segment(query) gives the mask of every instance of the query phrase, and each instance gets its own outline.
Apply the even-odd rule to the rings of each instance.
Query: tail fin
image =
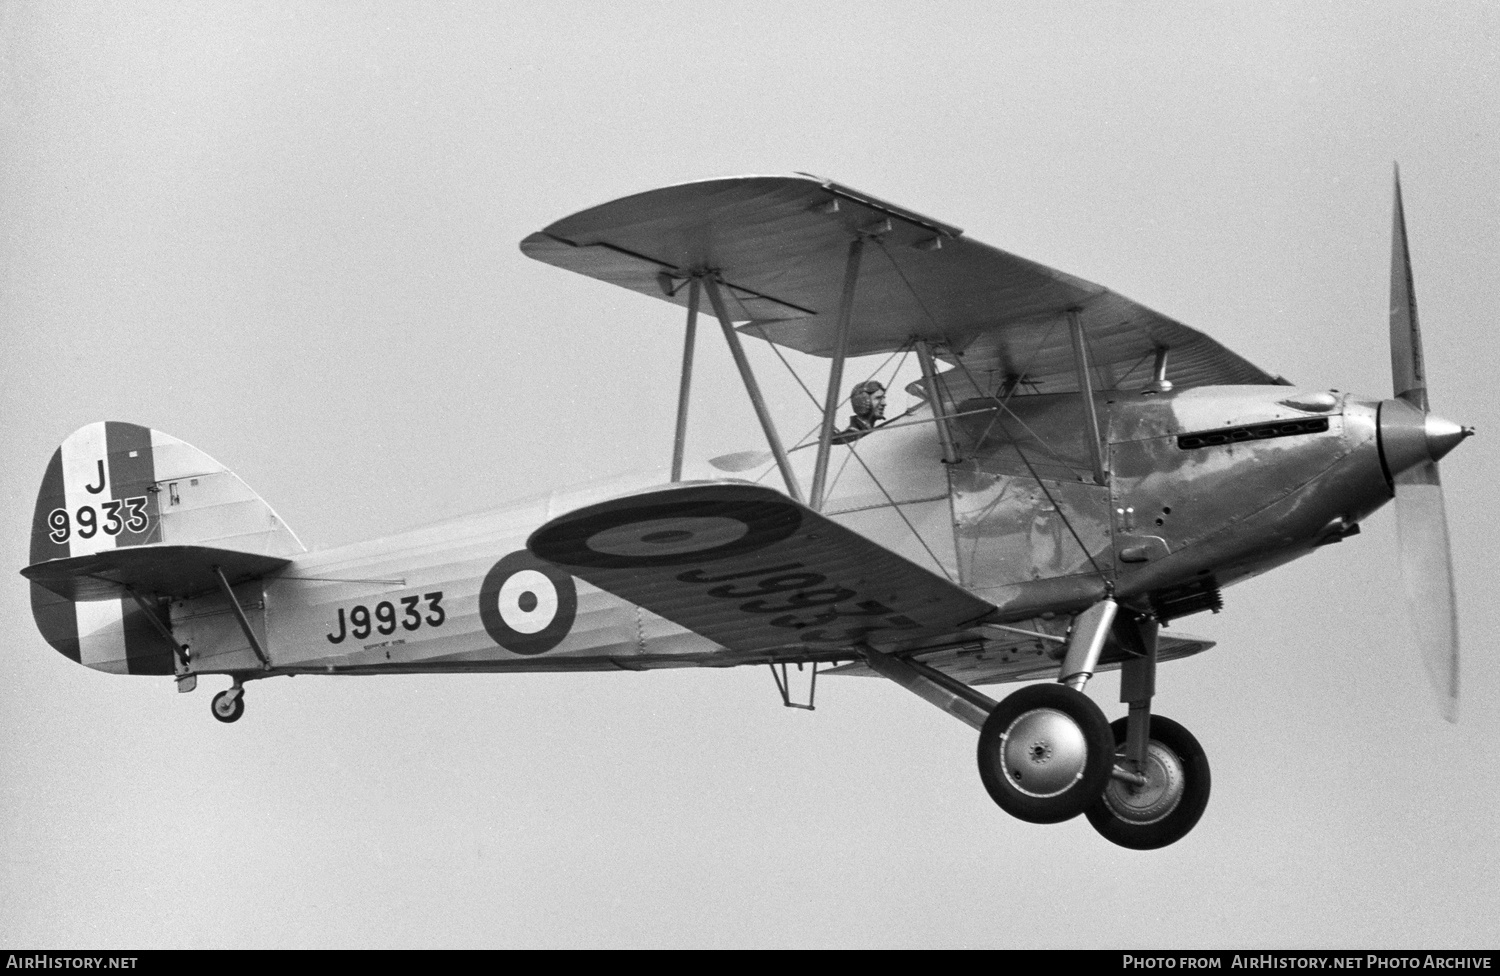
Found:
[[[133,546],[202,545],[265,556],[286,557],[305,551],[301,543],[264,501],[229,470],[198,449],[158,431],[122,422],[98,422],[78,429],[55,451],[47,467],[35,507],[31,538],[30,565]],[[64,656],[97,669],[116,673],[171,674],[174,670],[174,650],[127,593],[105,601],[75,602],[32,582],[33,616],[44,638]]]

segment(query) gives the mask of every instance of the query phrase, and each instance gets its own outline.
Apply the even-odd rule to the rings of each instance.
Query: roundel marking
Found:
[[[602,529],[587,537],[583,544],[596,553],[628,557],[674,556],[689,553],[695,554],[723,547],[741,539],[750,532],[750,525],[738,519],[719,516],[682,517],[678,516],[625,523]]]
[[[479,601],[481,619],[486,631],[497,644],[517,654],[537,655],[555,648],[569,633],[576,617],[577,605],[576,585],[572,576],[522,549],[503,557],[488,572],[481,587]]]
[[[501,619],[510,629],[526,635],[536,634],[549,627],[556,618],[559,602],[556,585],[546,575],[535,570],[524,569],[515,572],[505,579],[498,590],[497,603]]]
[[[536,552],[557,563],[579,567],[618,569],[685,565],[747,554],[789,538],[801,526],[801,513],[793,504],[767,499],[736,501],[690,501],[633,508],[611,508],[548,526],[533,536],[529,543]]]

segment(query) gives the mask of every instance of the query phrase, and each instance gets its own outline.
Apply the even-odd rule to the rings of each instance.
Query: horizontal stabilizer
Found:
[[[974,639],[969,627],[995,608],[955,584],[769,488],[741,482],[695,482],[656,489],[592,505],[553,519],[530,536],[529,550],[581,578],[733,650],[750,652],[791,647],[805,647],[810,654],[867,644],[887,651]]]
[[[46,561],[26,567],[21,574],[51,592],[72,601],[85,602],[119,599],[127,588],[142,594],[185,599],[220,587],[215,569],[221,570],[231,585],[270,574],[289,564],[289,559],[208,547],[170,544],[108,549],[86,555]]]

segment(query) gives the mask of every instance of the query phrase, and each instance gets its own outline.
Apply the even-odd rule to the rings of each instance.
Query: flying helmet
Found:
[[[865,416],[870,412],[872,405],[872,394],[879,392],[885,392],[885,387],[880,382],[873,380],[858,383],[852,391],[850,400],[852,408],[857,415]]]

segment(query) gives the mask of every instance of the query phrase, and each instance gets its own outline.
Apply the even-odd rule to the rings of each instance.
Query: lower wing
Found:
[[[735,651],[756,651],[800,646],[810,654],[867,645],[886,652],[946,646],[980,640],[974,625],[996,608],[953,583],[771,489],[741,482],[682,483],[617,498],[568,513],[543,525],[527,540],[530,551],[590,582]]]

